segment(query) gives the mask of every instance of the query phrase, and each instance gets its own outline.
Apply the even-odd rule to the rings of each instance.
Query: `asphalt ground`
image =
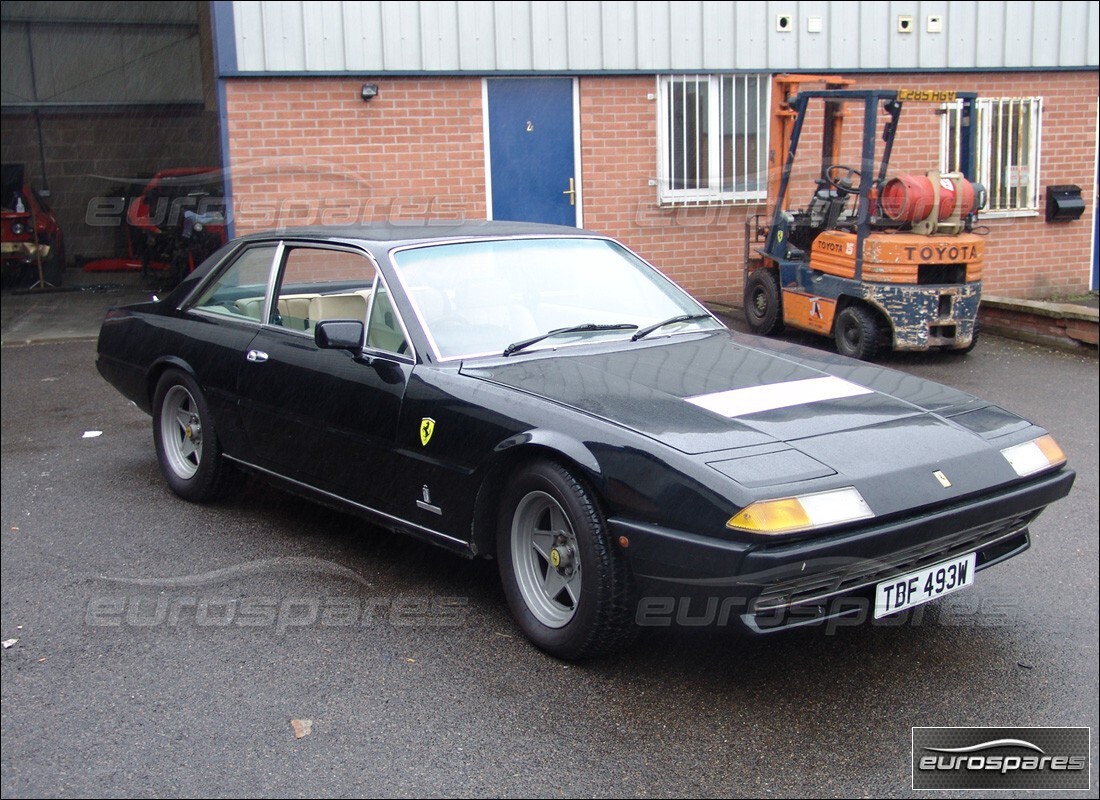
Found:
[[[17,640],[0,652],[0,788],[4,797],[63,796],[721,796],[906,797],[911,788],[910,739],[912,726],[1090,726],[1098,725],[1098,374],[1096,356],[1070,354],[989,336],[969,356],[886,357],[885,365],[972,391],[1039,422],[1057,437],[1079,475],[1073,493],[1037,520],[1030,551],[977,577],[975,585],[898,622],[831,626],[752,639],[729,628],[645,630],[636,645],[620,655],[577,666],[554,661],[530,646],[513,626],[492,564],[472,563],[250,481],[229,500],[205,507],[184,503],[166,489],[153,452],[150,420],[102,381],[94,370],[94,345],[80,329],[18,298],[3,298],[0,640]],[[129,279],[123,288],[71,294],[92,321],[111,303],[147,295],[147,288]],[[1089,792],[1008,792],[997,796],[1097,796],[1096,737],[1092,737]],[[43,314],[58,336],[36,336],[34,314]]]

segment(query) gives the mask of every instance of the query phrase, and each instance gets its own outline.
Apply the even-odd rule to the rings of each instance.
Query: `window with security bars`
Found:
[[[662,203],[725,202],[758,202],[766,199],[767,179],[768,117],[770,82],[766,75],[682,75],[661,77],[659,85],[659,137],[660,159],[659,198]]]
[[[977,140],[974,179],[986,187],[988,194],[987,212],[1038,211],[1040,135],[1042,97],[1021,98],[977,99],[975,109]],[[942,146],[941,165],[944,171],[957,171],[963,161],[959,122],[961,104],[945,106],[941,135]]]

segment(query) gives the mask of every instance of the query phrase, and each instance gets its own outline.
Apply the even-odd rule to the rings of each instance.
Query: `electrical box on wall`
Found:
[[[1083,215],[1085,208],[1081,187],[1076,185],[1055,185],[1046,187],[1046,222],[1075,220]]]

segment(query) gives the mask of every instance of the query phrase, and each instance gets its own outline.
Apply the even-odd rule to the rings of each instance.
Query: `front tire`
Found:
[[[177,369],[168,369],[159,380],[154,394],[153,411],[153,426],[155,446],[160,467],[171,490],[183,499],[194,502],[203,502],[215,499],[223,493],[232,467],[224,461],[218,439],[214,419],[200,387],[191,375]]]
[[[783,331],[782,301],[779,283],[776,271],[768,268],[758,268],[747,277],[744,293],[744,308],[747,322],[753,333],[760,335],[771,335]]]
[[[538,461],[521,468],[503,493],[497,535],[497,552],[502,583],[511,611],[523,633],[538,647],[559,658],[573,660],[593,657],[624,647],[638,631],[633,621],[633,582],[626,563],[611,540],[609,529],[590,491],[571,472],[557,463]]]
[[[877,352],[881,331],[874,312],[862,305],[849,305],[836,317],[834,336],[838,352],[843,355],[862,360],[870,360]]]

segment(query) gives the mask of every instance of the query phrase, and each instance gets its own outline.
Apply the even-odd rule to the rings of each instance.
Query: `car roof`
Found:
[[[250,234],[240,237],[244,241],[297,238],[340,242],[357,241],[389,245],[410,244],[479,238],[494,238],[530,235],[539,236],[595,236],[592,232],[568,226],[512,221],[475,221],[469,222],[429,221],[402,223],[382,223],[371,225],[339,226],[289,227]]]

